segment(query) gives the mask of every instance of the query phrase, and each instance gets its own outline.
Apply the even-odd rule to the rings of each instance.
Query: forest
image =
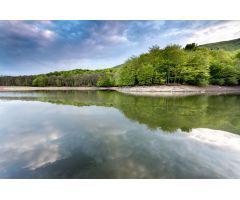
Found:
[[[231,86],[240,84],[240,50],[229,51],[218,49],[212,49],[192,43],[193,44],[188,44],[183,48],[177,44],[169,45],[162,49],[156,45],[150,48],[148,52],[140,55],[131,57],[123,64],[112,68],[108,68],[100,70],[90,70],[78,69],[74,70],[53,72],[45,74],[24,76],[0,76],[0,86],[28,86],[41,87],[54,86],[58,87],[65,86],[69,87],[88,86],[108,87],[115,86],[140,86],[163,85],[176,85],[181,84],[202,86],[213,85],[224,85]]]

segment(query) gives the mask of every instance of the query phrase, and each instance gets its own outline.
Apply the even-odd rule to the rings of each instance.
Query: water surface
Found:
[[[240,95],[206,95],[179,97],[153,97],[128,95],[110,91],[51,91],[47,92],[0,92],[0,178],[240,178]]]

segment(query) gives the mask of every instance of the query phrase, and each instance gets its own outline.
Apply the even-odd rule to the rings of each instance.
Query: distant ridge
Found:
[[[228,51],[232,51],[239,50],[240,48],[240,38],[232,40],[218,42],[214,43],[204,44],[205,45],[200,45],[200,47],[206,47],[210,49],[216,50],[220,49]]]

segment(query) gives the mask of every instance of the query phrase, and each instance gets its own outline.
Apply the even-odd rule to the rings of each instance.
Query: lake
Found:
[[[240,95],[204,95],[157,97],[128,95],[112,91],[53,91],[45,92],[0,92],[0,178],[125,178],[240,178]]]

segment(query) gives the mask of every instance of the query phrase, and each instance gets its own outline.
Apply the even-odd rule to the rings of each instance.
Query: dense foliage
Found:
[[[85,70],[79,69],[67,71],[62,71],[34,76],[22,76],[14,77],[6,76],[0,77],[0,85],[5,86],[9,85],[22,86],[39,86],[43,87],[48,86],[70,86],[97,86],[101,87],[116,86],[133,86],[172,84],[183,84],[205,86],[209,84],[222,85],[240,85],[240,51],[234,51],[214,50],[198,46],[194,43],[190,44],[187,44],[184,49],[177,45],[170,45],[161,50],[157,45],[150,48],[148,53],[144,53],[137,57],[133,57],[126,61],[123,65],[102,70]]]
[[[35,76],[0,76],[0,86],[32,86],[33,80],[37,77]]]

